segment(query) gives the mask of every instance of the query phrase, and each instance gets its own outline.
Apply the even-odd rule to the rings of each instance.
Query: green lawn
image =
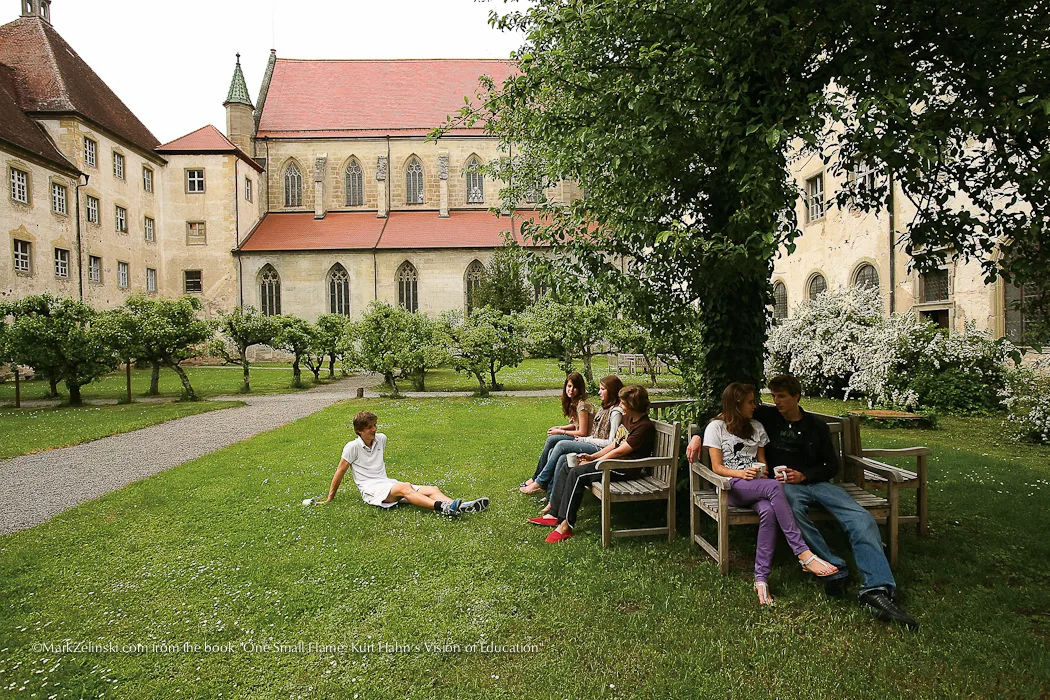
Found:
[[[565,381],[565,373],[560,369],[556,360],[547,358],[525,359],[518,367],[504,369],[496,376],[507,391],[549,389],[561,389]],[[469,375],[456,372],[448,367],[427,373],[426,386],[427,391],[475,391],[479,388],[476,379]],[[592,371],[596,381],[610,372],[605,356],[600,356],[593,359]],[[657,387],[673,387],[680,386],[680,378],[673,375],[659,375]],[[621,376],[625,383],[640,383],[649,388],[649,376],[640,374],[633,377],[626,375]],[[410,382],[399,382],[399,389],[410,392],[413,388]]]
[[[186,367],[192,387],[200,397],[238,394],[242,384],[243,374],[241,367],[228,366],[216,367]],[[289,365],[278,365],[271,367],[253,368],[250,373],[251,393],[266,394],[291,392],[292,373]],[[81,388],[83,400],[104,399],[123,399],[126,395],[126,379],[124,371],[117,371]],[[177,374],[169,369],[162,369],[159,384],[160,395],[178,398],[182,392],[182,384]],[[21,395],[23,400],[46,399],[49,386],[45,381],[22,382]],[[133,399],[144,396],[149,387],[151,372],[148,368],[132,371],[132,385]],[[14,381],[8,381],[0,384],[0,402],[13,404],[15,393]],[[313,387],[313,374],[304,368],[302,375],[305,388]],[[65,386],[60,382],[59,389],[62,399],[66,398]],[[324,381],[327,374],[327,369],[320,374]]]
[[[78,444],[112,435],[124,433],[173,419],[214,410],[244,405],[237,401],[209,401],[205,402],[139,403],[128,405],[24,409],[0,409],[0,459],[33,452]]]
[[[905,527],[897,576],[904,605],[922,624],[916,633],[877,622],[853,601],[828,601],[783,550],[771,582],[777,606],[759,610],[749,581],[755,530],[735,528],[733,572],[726,578],[682,536],[672,546],[658,538],[619,539],[610,551],[600,548],[596,502],[587,496],[575,539],[557,546],[544,545],[545,529],[523,523],[537,505],[514,488],[531,470],[546,427],[560,420],[553,400],[492,398],[347,402],[73,509],[32,530],[0,537],[0,694],[72,697],[402,697],[591,698],[686,697],[1038,697],[1050,694],[1050,543],[1045,532],[1050,449],[995,446],[996,421],[944,422],[941,431],[864,430],[868,446],[924,443],[932,446],[931,538],[919,540]],[[387,453],[390,474],[419,483],[435,483],[456,496],[490,495],[492,510],[454,522],[406,506],[386,512],[362,504],[349,476],[335,504],[307,509],[299,501],[325,492],[354,412],[375,409],[390,440]],[[145,645],[143,652],[61,652],[32,645]],[[618,524],[656,522],[651,508],[617,506]],[[470,646],[483,643],[519,648],[492,654]],[[309,653],[310,643],[346,648]],[[845,549],[843,537],[832,534],[832,546]]]

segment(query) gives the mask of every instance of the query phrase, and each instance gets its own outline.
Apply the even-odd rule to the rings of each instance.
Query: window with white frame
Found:
[[[813,222],[822,219],[825,215],[824,182],[824,175],[822,173],[806,180],[807,222]]]
[[[858,163],[854,173],[854,177],[857,187],[862,190],[871,191],[875,186],[875,181],[876,171],[865,162],[862,161]]]
[[[149,217],[144,217],[144,237],[146,242],[155,242],[155,223],[153,218]]]
[[[205,171],[202,169],[189,169],[185,171],[186,173],[186,193],[201,193],[205,192]]]
[[[101,283],[102,277],[102,261],[100,257],[94,256],[89,256],[89,263],[88,267],[89,277],[89,282],[94,283]]]
[[[329,309],[330,313],[348,316],[350,312],[349,299],[349,276],[343,265],[336,263],[329,272],[328,285]]]
[[[147,166],[143,166],[143,181],[144,191],[148,193],[153,193],[153,170]]]
[[[64,215],[68,214],[67,205],[67,188],[59,183],[52,183],[52,209],[54,213]]]
[[[97,167],[97,142],[91,138],[84,136],[84,156],[85,166],[94,168]]]
[[[206,226],[205,222],[187,222],[187,234],[186,241],[187,245],[204,245],[207,243],[206,236]]]
[[[31,243],[20,239],[14,239],[14,268],[16,272],[27,273],[31,273]]]
[[[127,288],[129,285],[129,264],[126,262],[122,262],[118,261],[118,285],[122,288]]]
[[[466,199],[467,203],[484,203],[484,175],[481,170],[482,166],[480,159],[476,157],[471,157],[467,162],[465,167],[466,177]]]
[[[186,270],[184,273],[184,293],[201,293],[203,288],[202,279],[202,272],[199,270]]]
[[[121,153],[113,152],[113,171],[114,177],[121,180],[125,180],[125,158]]]
[[[59,278],[69,278],[69,267],[70,251],[66,249],[55,248],[54,251],[55,276]]]
[[[127,209],[119,205],[115,205],[115,231],[125,233],[128,231],[127,216]]]
[[[405,178],[406,204],[424,204],[424,170],[420,161],[416,158],[412,158],[406,167]]]
[[[29,204],[29,176],[27,172],[11,167],[10,169],[10,196],[14,201],[26,204]]]
[[[352,159],[346,168],[344,180],[345,190],[345,198],[346,206],[359,206],[364,203],[363,190],[363,171],[359,163],[356,159]]]
[[[157,279],[156,270],[152,268],[146,268],[146,289],[148,293],[155,293],[157,290]]]
[[[284,207],[302,207],[302,176],[298,166],[294,163],[290,163],[286,170],[284,178],[285,198]]]
[[[86,201],[87,220],[89,223],[98,224],[99,222],[99,212],[100,202],[98,198],[87,194]]]
[[[246,177],[245,180],[245,189],[244,187],[246,201],[252,202],[252,181]]]

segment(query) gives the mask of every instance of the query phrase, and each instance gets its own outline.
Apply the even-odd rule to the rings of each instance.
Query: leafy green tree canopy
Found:
[[[197,317],[203,305],[198,297],[186,296],[176,299],[154,299],[138,293],[128,297],[124,305],[137,321],[143,340],[143,353],[141,358],[152,363],[154,367],[165,366],[176,372],[183,386],[184,399],[193,400],[197,398],[187,374],[181,366],[181,362],[201,354],[214,332],[214,323]]]
[[[218,328],[222,336],[210,345],[210,351],[223,358],[228,362],[242,364],[243,378],[242,392],[250,392],[248,349],[255,345],[272,345],[277,328],[273,318],[261,314],[252,306],[246,307],[237,307],[229,313],[220,311]],[[228,344],[232,345],[236,351],[236,355],[229,353]]]
[[[472,300],[472,308],[488,306],[496,309],[505,314],[523,311],[533,301],[526,281],[526,257],[520,247],[509,243],[503,247],[496,250],[487,266]]]

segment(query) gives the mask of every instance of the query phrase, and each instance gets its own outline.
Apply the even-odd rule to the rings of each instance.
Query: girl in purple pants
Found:
[[[804,541],[785,497],[781,482],[766,477],[764,446],[770,441],[762,425],[752,418],[756,407],[756,394],[753,386],[733,382],[722,394],[722,413],[708,424],[704,434],[703,445],[709,448],[711,467],[716,474],[730,478],[729,505],[737,507],[750,507],[758,513],[760,519],[755,564],[755,587],[761,605],[773,604],[773,599],[769,591],[768,582],[779,526],[804,569],[818,576],[828,576],[838,572],[837,568],[812,553]]]

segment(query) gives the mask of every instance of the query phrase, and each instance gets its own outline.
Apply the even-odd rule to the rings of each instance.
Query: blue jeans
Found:
[[[549,460],[549,455],[554,446],[560,442],[568,440],[570,441],[574,439],[574,436],[559,434],[547,436],[545,444],[532,479],[537,482]]]
[[[882,588],[892,593],[895,588],[895,582],[883,549],[879,530],[874,518],[840,487],[827,481],[811,484],[787,484],[784,488],[785,494],[803,538],[815,554],[839,568],[839,573],[824,580],[832,580],[848,576],[848,569],[845,561],[830,550],[823,536],[809,519],[808,509],[811,504],[819,504],[833,516],[848,535],[856,563],[862,577],[861,594],[873,589]]]
[[[567,454],[593,454],[599,451],[601,447],[586,442],[574,441],[560,441],[550,451],[547,463],[535,481],[551,493],[557,479],[559,463],[567,463]]]

